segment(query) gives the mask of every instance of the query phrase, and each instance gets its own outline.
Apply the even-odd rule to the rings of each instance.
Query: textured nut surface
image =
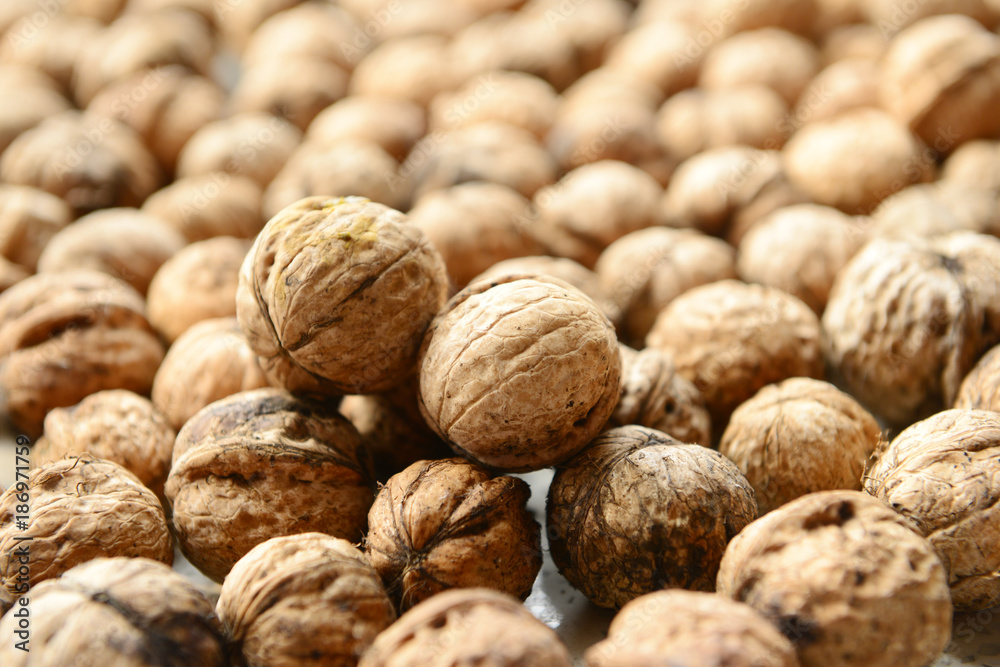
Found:
[[[160,501],[132,473],[115,463],[95,458],[89,454],[81,454],[36,467],[30,472],[26,483],[31,517],[26,530],[18,527],[15,517],[24,513],[16,510],[20,502],[16,495],[26,493],[16,484],[0,496],[0,585],[10,593],[17,591],[19,562],[16,550],[21,544],[18,538],[31,537],[29,586],[58,576],[80,563],[102,556],[147,557],[170,565],[173,560],[172,540]]]
[[[928,542],[912,530],[912,524],[879,500],[857,491],[830,491],[811,494],[798,499],[752,523],[728,545],[718,576],[718,592],[755,608],[782,630],[795,646],[802,667],[857,667],[893,664],[902,667],[917,667],[928,664],[942,652],[951,637],[952,607],[944,568]]]
[[[369,141],[378,145],[395,159],[403,161],[410,150],[425,133],[427,124],[424,109],[415,103],[376,96],[353,95],[330,106],[319,114],[310,125],[306,137],[309,143],[327,146],[336,144],[344,140]]]
[[[352,667],[378,634],[395,620],[395,611],[377,575],[361,552],[348,541],[319,533],[305,533],[271,539],[255,547],[235,565],[222,586],[217,611],[228,637],[238,645],[250,667],[286,667],[309,665],[322,665]]]
[[[878,106],[879,83],[881,79],[878,60],[874,57],[855,56],[841,59],[833,62],[816,74],[802,93],[792,113],[792,125],[825,120],[852,109]]]
[[[418,461],[394,476],[381,488],[369,513],[369,531],[365,541],[365,551],[399,609],[403,611],[434,595],[452,588],[491,588],[525,600],[542,565],[539,525],[524,507],[531,492],[524,481],[510,476],[493,476],[488,470],[462,459],[452,458],[434,461]]]
[[[779,384],[766,386],[735,410],[719,445],[719,451],[737,465],[754,488],[759,510],[762,515],[798,497],[812,492],[838,489],[861,490],[863,473],[867,461],[881,441],[881,430],[875,419],[852,398],[829,383],[809,378],[792,378]]]
[[[240,238],[253,238],[258,234],[264,223],[260,213],[262,193],[260,186],[248,177],[219,172],[213,172],[196,176],[179,179],[151,195],[143,204],[142,210],[168,223],[191,243],[218,236],[230,236]]]
[[[1000,443],[1000,415],[982,410],[946,410],[915,424],[904,430],[879,452],[865,474],[865,490],[889,504],[895,510],[913,521],[937,552],[948,574],[952,600],[956,610],[976,610],[994,607],[1000,600],[1000,551],[997,547],[1000,515],[995,505],[1000,497],[1000,485],[996,483],[998,469],[997,454]]]
[[[725,280],[692,289],[673,300],[658,316],[646,340],[648,346],[658,348],[671,355],[681,375],[689,379],[702,394],[713,419],[713,430],[720,435],[734,409],[767,384],[798,376],[822,378],[824,373],[819,321],[814,313],[800,300],[774,288]]]
[[[605,608],[619,608],[635,597],[663,588],[713,591],[719,563],[728,542],[758,515],[752,488],[733,463],[715,451],[700,446],[684,444],[663,433],[643,427],[629,426],[606,431],[575,457],[558,468],[547,499],[547,529],[552,557],[562,574],[594,603]]]
[[[240,267],[252,244],[250,240],[227,237],[218,237],[194,243],[182,249],[161,265],[150,283],[147,298],[149,321],[167,341],[172,343],[195,323],[208,319],[236,316],[236,294]]]
[[[631,425],[645,426],[667,434],[684,443],[691,443],[711,447],[711,419],[702,396],[692,383],[677,372],[673,360],[656,348],[648,348],[638,351],[621,344],[623,390],[615,410],[607,424],[610,428]]]
[[[613,326],[589,298],[559,279],[508,276],[495,283],[476,282],[452,298],[433,321],[421,346],[418,364],[420,375],[420,410],[432,428],[458,452],[485,465],[509,471],[527,471],[557,464],[577,452],[601,429],[615,407],[620,391],[620,358]]]
[[[1000,235],[1000,193],[967,185],[953,179],[908,187],[882,201],[872,214],[871,219],[872,227],[871,234],[891,238],[930,237],[943,235],[957,231],[970,231],[989,234],[996,236]]]
[[[26,84],[5,89],[5,104],[0,110],[0,154],[14,142],[17,137],[40,124],[47,118],[66,111],[71,108],[70,103],[59,92],[44,85],[36,85]]]
[[[0,295],[0,386],[6,416],[28,434],[40,434],[45,413],[54,408],[74,405],[90,394],[106,389],[127,389],[142,395],[148,394],[156,370],[164,355],[163,347],[145,317],[142,297],[125,282],[96,271],[78,270],[32,276],[18,283]]]
[[[1000,256],[1000,240],[973,233],[957,233],[928,240],[872,240],[850,261],[836,278],[823,319],[824,352],[829,362],[842,377],[850,393],[894,425],[906,425],[952,403],[961,382],[980,354],[999,340],[1000,326],[996,310]]]
[[[367,513],[373,497],[370,455],[355,428],[330,406],[269,388],[238,393],[210,404],[185,423],[176,440],[172,467],[164,491],[172,506],[174,528],[182,551],[191,563],[214,580],[221,581],[237,561],[258,544],[273,537],[318,531],[357,541],[365,530]]]
[[[1000,412],[1000,347],[994,347],[981,357],[977,363],[962,381],[952,407],[960,409],[990,410]]]
[[[44,191],[24,186],[4,184],[0,186],[0,255],[30,271],[34,271],[39,257],[49,240],[69,223],[73,216],[69,206],[61,199]]]
[[[572,663],[568,652],[554,631],[537,619],[515,598],[489,589],[458,589],[444,592],[434,596],[404,614],[389,628],[378,636],[372,647],[361,659],[358,667],[409,667],[419,665],[430,667],[455,667],[483,661],[485,655],[492,666],[545,665],[552,667],[569,667]]]
[[[237,317],[251,347],[255,350],[269,379],[290,389],[348,393],[372,392],[391,388],[403,382],[413,369],[423,333],[447,297],[447,275],[442,257],[418,229],[406,223],[406,217],[397,211],[360,197],[333,198],[309,197],[286,208],[265,226],[242,264],[237,295]]]
[[[678,667],[798,667],[799,663],[791,643],[766,619],[750,607],[717,595],[679,590],[669,590],[646,594],[627,603],[613,620],[606,639],[590,647],[585,654],[585,666],[590,667],[619,667],[627,664],[642,665],[670,664],[669,659]]]
[[[182,667],[189,665],[224,667],[230,664],[230,651],[210,602],[186,579],[162,563],[142,557],[95,558],[73,568],[57,579],[46,581],[32,589],[30,600],[31,634],[28,652],[15,649],[17,620],[10,614],[0,621],[0,660],[9,667],[27,667],[31,665],[83,665],[112,664],[124,667]]]
[[[348,74],[344,69],[326,59],[304,56],[285,56],[255,63],[244,69],[236,86],[231,93],[228,102],[229,108],[236,112],[261,111],[273,114],[290,122],[304,132],[313,120],[322,110],[344,97],[347,88]]]
[[[32,465],[36,467],[53,462],[65,456],[88,453],[98,458],[116,463],[128,470],[159,497],[163,496],[163,485],[169,469],[176,434],[164,415],[147,399],[127,390],[106,390],[89,395],[74,407],[54,409],[46,415],[43,435],[33,446],[31,452]]]
[[[977,140],[964,143],[955,150],[944,163],[942,178],[947,181],[956,181],[971,187],[989,190],[1000,193],[1000,141]]]

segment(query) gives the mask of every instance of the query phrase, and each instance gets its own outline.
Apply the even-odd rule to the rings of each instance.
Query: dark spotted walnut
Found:
[[[696,445],[686,445],[665,434],[644,427],[630,426],[606,431],[579,454],[558,468],[550,488],[547,505],[547,528],[552,557],[562,574],[594,603],[605,608],[618,608],[640,595],[664,588],[712,591],[722,554],[728,542],[758,515],[753,490],[734,463],[712,450]]]
[[[394,476],[381,489],[369,513],[369,531],[365,541],[366,553],[401,612],[440,592],[452,588],[491,588],[525,600],[541,567],[540,527],[525,508],[530,492],[525,481],[509,476],[494,476],[488,470],[462,459],[451,458],[434,461],[420,461]]]

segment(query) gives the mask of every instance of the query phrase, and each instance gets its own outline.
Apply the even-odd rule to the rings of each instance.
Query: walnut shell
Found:
[[[127,0],[76,0],[63,6],[61,12],[71,16],[92,18],[108,25],[114,22],[123,11]]]
[[[237,297],[237,317],[251,347],[255,350],[269,379],[290,389],[348,393],[374,392],[397,386],[412,372],[423,333],[446,299],[447,279],[444,263],[434,246],[397,211],[360,197],[337,198],[311,197],[293,204],[274,217],[259,235],[242,266]]]
[[[272,16],[300,4],[301,0],[225,0],[214,3],[215,23],[219,28],[222,39],[232,50],[239,52],[243,50],[256,29]]]
[[[148,394],[155,372],[165,353],[162,346],[143,314],[144,306],[141,296],[127,284],[103,273],[82,270],[37,275],[23,280],[0,295],[0,388],[7,417],[27,434],[40,434],[45,413],[54,408],[74,405],[90,394],[107,389],[127,389],[143,395]]]
[[[454,61],[449,58],[448,41],[443,37],[432,35],[417,35],[389,40],[378,45],[358,63],[351,77],[348,90],[351,95],[370,95],[410,101],[425,108],[438,93],[453,88],[458,81]]]
[[[740,244],[736,269],[743,280],[777,288],[800,299],[820,316],[826,305],[833,282],[839,272],[867,240],[867,233],[861,222],[833,208],[812,204],[802,204],[778,209],[756,223],[746,232]]]
[[[883,199],[914,183],[925,182],[933,179],[937,154],[929,149],[902,124],[884,112],[869,108],[860,108],[843,113],[828,120],[807,124],[790,139],[783,151],[785,170],[793,184],[808,194],[816,203],[834,207],[850,214],[868,214]]]
[[[443,592],[423,602],[404,614],[391,626],[377,637],[370,650],[362,656],[358,667],[458,667],[481,662],[488,655],[489,664],[498,667],[514,667],[520,665],[545,665],[549,667],[570,667],[572,661],[566,648],[554,631],[536,618],[515,598],[489,589],[457,589]]]
[[[164,511],[157,497],[130,472],[117,464],[84,454],[64,458],[32,469],[24,486],[16,484],[0,495],[0,587],[15,595],[23,593],[24,573],[19,570],[18,538],[30,538],[30,564],[27,585],[32,587],[45,580],[57,577],[76,565],[101,556],[147,557],[171,565],[173,558],[173,544]],[[30,512],[19,511],[26,505],[16,496],[27,493]],[[18,523],[26,521],[27,529]]]
[[[469,5],[473,3],[463,2],[442,4],[437,0],[410,0],[393,6],[391,22],[385,19],[388,6],[383,0],[374,0],[372,9],[364,11],[354,11],[359,18],[379,21],[385,40],[424,34],[434,34],[446,37],[452,37],[473,22],[480,16]],[[340,3],[347,8],[350,0]],[[358,0],[363,3],[367,0]]]
[[[612,621],[607,638],[590,647],[585,654],[585,667],[622,667],[630,665],[694,667],[799,667],[794,647],[771,623],[751,607],[717,595],[679,590],[651,592],[626,604]]]
[[[145,144],[168,174],[173,172],[182,149],[189,139],[203,126],[218,119],[222,112],[225,96],[223,90],[210,79],[194,74],[187,68],[180,65],[170,65],[151,69],[143,69],[105,86],[87,107],[94,114],[115,119],[129,126],[144,139]]]
[[[802,92],[786,126],[790,130],[796,129],[807,123],[827,120],[841,113],[858,108],[878,106],[880,78],[879,63],[875,57],[850,57],[833,62],[814,76]]]
[[[245,176],[233,175],[226,172],[211,172],[178,180],[152,194],[141,207],[143,211],[168,223],[191,243],[219,236],[227,236],[252,239],[258,234],[265,222],[261,214],[262,189],[257,182]]]
[[[952,601],[956,610],[977,610],[995,607],[1000,600],[1000,554],[995,536],[1000,526],[1000,516],[994,507],[1000,498],[1000,488],[993,482],[997,468],[997,452],[1000,445],[1000,415],[984,410],[946,410],[905,429],[878,452],[865,474],[864,485],[867,492],[891,505],[893,509],[912,520],[940,557],[948,575]]]
[[[625,34],[612,48],[604,64],[607,69],[655,86],[664,96],[668,97],[695,84],[706,51],[702,48],[691,49],[692,45],[697,46],[690,26],[678,20],[660,20],[638,26]]]
[[[658,316],[647,338],[647,345],[658,348],[672,356],[679,372],[701,391],[713,419],[713,432],[721,434],[734,409],[767,384],[799,376],[822,378],[824,373],[819,321],[815,314],[799,299],[773,288],[725,280],[692,289],[673,300]]]
[[[823,319],[825,356],[851,393],[892,425],[906,425],[952,404],[960,384],[981,353],[1000,341],[1000,317],[997,311],[997,272],[1000,268],[1000,241],[992,237],[964,232],[925,240],[872,239],[843,269],[835,281]]]
[[[703,21],[717,20],[722,17],[724,34],[733,34],[773,26],[801,34],[809,34],[817,20],[819,9],[817,0],[745,0],[735,4],[728,0],[708,0],[699,5]]]
[[[30,276],[27,270],[0,255],[0,293],[8,289],[18,282]]]
[[[762,515],[801,496],[818,491],[842,489],[860,491],[866,462],[881,442],[881,430],[875,418],[852,398],[829,383],[808,378],[792,378],[778,384],[766,386],[735,410],[719,444],[719,451],[735,463],[753,487],[759,510]]]
[[[492,121],[504,123],[527,130],[540,139],[544,138],[554,122],[558,106],[558,95],[549,83],[538,77],[521,72],[489,71],[470,79],[454,91],[443,91],[432,100],[429,106],[428,128],[431,132],[451,130],[486,121]]]
[[[322,60],[349,72],[364,56],[374,43],[359,19],[344,7],[328,3],[314,3],[304,2],[286,10],[274,13],[259,25],[252,33],[240,58],[245,68],[252,68],[258,65],[304,58]],[[296,71],[295,78],[301,76]]]
[[[601,252],[614,241],[629,233],[651,226],[655,223],[656,207],[663,190],[654,178],[636,167],[623,162],[607,160],[595,162],[572,170],[556,183],[537,192],[534,199],[537,210],[537,219],[531,231],[553,255],[571,258],[589,268],[593,268]]]
[[[301,56],[285,56],[253,64],[243,71],[228,100],[230,110],[237,113],[241,112],[264,111],[285,119],[304,132],[312,121],[322,110],[344,97],[348,83],[348,73],[336,64],[321,58]]]
[[[690,230],[675,230],[656,226],[625,235],[607,247],[601,254],[595,266],[603,292],[609,295],[622,313],[621,337],[640,346],[651,328],[657,316],[671,301],[691,288],[717,281],[736,277],[736,254],[733,247],[721,240]]]
[[[238,644],[249,667],[288,665],[308,665],[353,666],[379,633],[395,620],[396,614],[377,574],[360,551],[345,540],[318,533],[306,533],[271,539],[256,546],[236,563],[222,586],[217,611],[229,638]]]
[[[36,664],[83,665],[112,664],[123,667],[182,667],[195,664],[201,667],[224,667],[230,664],[230,651],[210,602],[186,579],[163,564],[146,558],[95,558],[31,589],[30,602],[31,628],[30,653],[15,649],[15,628],[17,619],[10,615],[0,621],[0,660],[9,667],[25,667]]]
[[[565,578],[598,606],[617,609],[640,595],[664,588],[712,591],[725,544],[758,516],[752,488],[733,463],[712,449],[682,443],[659,431],[639,426],[627,426],[606,431],[581,452],[558,468],[549,490],[547,505],[547,529],[552,558]]]
[[[178,434],[165,493],[173,509],[173,524],[180,548],[193,566],[220,583],[236,562],[257,545],[273,537],[316,531],[356,541],[365,531],[367,511],[373,499],[371,457],[355,428],[330,406],[271,388],[237,393],[208,405],[188,420]]]
[[[992,111],[1000,102],[1000,37],[969,17],[949,13],[949,15],[924,18],[901,32],[893,39],[882,61],[880,99],[883,106],[939,154],[946,154],[963,141],[996,135],[1000,130],[1000,117]]]
[[[594,0],[575,6],[574,11],[566,12],[561,0],[531,0],[519,11],[528,21],[543,22],[554,31],[565,35],[574,51],[582,71],[591,71],[602,64],[610,50],[628,31],[632,7],[623,0]]]
[[[963,143],[945,161],[942,173],[942,179],[947,182],[951,181],[960,183],[969,187],[992,191],[1000,194],[1000,141],[982,140],[977,140]]]
[[[38,189],[18,185],[0,184],[0,255],[31,272],[35,271],[38,259],[44,248],[54,235],[71,222],[73,216],[72,211],[62,199]]]
[[[606,427],[611,428],[630,425],[644,426],[667,434],[683,443],[692,443],[707,447],[711,446],[711,419],[701,394],[691,382],[678,373],[672,360],[657,349],[647,348],[639,352],[621,344],[623,390],[617,405]]]
[[[31,460],[34,467],[43,466],[69,455],[77,456],[86,453],[126,468],[159,497],[163,498],[163,486],[169,471],[176,434],[164,415],[148,399],[126,390],[105,390],[90,395],[74,406],[67,408],[56,408],[46,415],[43,434],[31,449]]]
[[[45,25],[40,27],[30,21],[30,14],[23,15],[0,45],[0,62],[23,65],[42,72],[58,82],[62,91],[69,91],[75,67],[88,44],[93,41],[103,28],[99,21],[85,17],[76,17],[61,13],[48,16]],[[33,9],[37,11],[38,5],[33,0],[29,0],[33,5]]]
[[[889,44],[877,26],[866,23],[854,23],[833,28],[819,40],[824,63],[830,64],[842,59],[857,57],[878,60],[885,52]],[[853,0],[844,1],[861,5]]]
[[[983,355],[962,381],[952,407],[963,409],[988,410],[1000,412],[1000,346],[995,346]]]
[[[0,154],[2,154],[18,136],[37,126],[49,117],[65,112],[71,108],[69,101],[59,92],[44,86],[18,86],[20,87],[4,88],[4,105],[0,109]]]
[[[1000,193],[972,187],[952,179],[925,184],[910,186],[882,201],[871,215],[872,234],[891,238],[928,237],[944,235],[956,231],[970,231],[1000,236]]]
[[[0,179],[7,183],[33,186],[60,197],[79,215],[104,208],[138,206],[160,185],[161,173],[156,161],[132,129],[116,121],[75,111],[67,111],[51,117],[33,129],[23,133],[4,151],[0,160]]]
[[[204,320],[193,325],[177,338],[170,347],[154,378],[151,393],[152,400],[173,428],[180,429],[187,420],[207,405],[239,392],[266,387],[269,383],[240,329],[235,317]]]
[[[149,286],[147,305],[150,322],[170,344],[197,322],[207,319],[236,316],[236,296],[240,267],[252,244],[250,240],[227,237],[217,237],[192,244],[182,249],[160,267]]]
[[[376,96],[353,95],[331,105],[317,115],[309,127],[305,140],[311,145],[331,146],[350,140],[375,143],[395,159],[399,161],[404,160],[409,152],[426,131],[426,121],[424,109],[414,102]]]
[[[141,294],[146,294],[155,275],[162,266],[186,245],[186,239],[179,233],[158,219],[135,208],[101,209],[84,216],[52,237],[39,258],[37,269],[41,274],[83,269],[100,271],[126,281]]]
[[[989,0],[925,0],[916,5],[907,4],[902,0],[875,0],[871,2],[858,3],[867,21],[882,28],[884,39],[893,37],[897,32],[927,17],[943,14],[961,14],[972,18],[986,26],[995,26],[998,16],[997,5]]]
[[[420,410],[431,427],[457,452],[477,462],[505,471],[522,472],[552,466],[573,455],[598,433],[612,413],[620,392],[620,358],[613,326],[590,299],[575,288],[555,278],[509,276],[493,282],[475,282],[451,299],[431,323],[420,349],[418,364],[420,376]]]
[[[262,188],[266,187],[279,172],[301,141],[302,134],[300,130],[286,121],[270,114],[261,112],[245,112],[207,124],[197,131],[184,146],[178,158],[177,178],[185,178],[219,171],[251,178]]]
[[[951,637],[952,609],[944,568],[928,542],[911,529],[912,524],[883,503],[858,491],[825,491],[804,496],[755,521],[729,544],[720,567],[717,592],[752,606],[777,625],[796,648],[802,667],[859,667],[887,665],[918,667],[931,663],[943,650]]]

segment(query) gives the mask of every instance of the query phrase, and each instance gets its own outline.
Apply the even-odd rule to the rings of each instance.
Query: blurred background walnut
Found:
[[[71,222],[73,215],[68,205],[58,197],[38,189],[19,185],[0,184],[0,252],[5,258],[31,272],[36,269],[37,262],[44,248],[55,234]]]
[[[266,222],[261,215],[262,190],[257,182],[245,176],[235,175],[220,171],[179,179],[152,194],[143,204],[141,210],[162,220],[179,232],[191,243],[219,236],[230,236],[240,238],[254,238]]]

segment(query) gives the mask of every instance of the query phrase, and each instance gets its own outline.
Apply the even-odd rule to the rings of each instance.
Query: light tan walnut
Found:
[[[266,221],[262,218],[261,209],[262,190],[258,183],[250,178],[219,171],[179,179],[154,193],[144,202],[141,210],[166,222],[185,237],[190,243],[218,236],[227,236],[252,239],[258,234]]]
[[[317,115],[309,127],[306,137],[308,144],[323,146],[332,146],[347,140],[375,143],[395,159],[399,161],[404,160],[409,152],[426,131],[426,115],[422,107],[415,103],[380,96],[352,95],[328,107]]]
[[[60,198],[38,189],[25,186],[2,184],[0,188],[0,255],[31,272],[35,271],[39,256],[52,237],[69,224],[73,217],[73,213],[67,204]]]

